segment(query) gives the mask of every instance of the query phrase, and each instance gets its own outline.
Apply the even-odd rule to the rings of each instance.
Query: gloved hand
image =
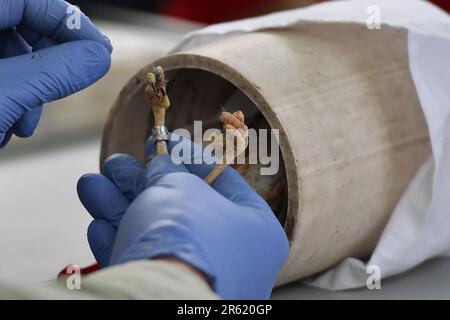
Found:
[[[265,299],[269,297],[277,275],[288,254],[288,241],[283,229],[267,203],[251,189],[244,179],[233,168],[227,168],[210,187],[202,180],[212,169],[212,165],[174,164],[169,156],[156,156],[145,168],[142,163],[127,155],[119,154],[110,157],[104,164],[104,176],[97,174],[83,176],[78,183],[78,193],[81,201],[94,218],[88,230],[88,238],[93,253],[102,266],[136,260],[163,257],[176,257],[206,274],[216,292],[224,299]],[[196,153],[201,149],[187,140],[178,141],[179,137],[172,136],[168,146],[170,153],[177,143],[188,143]],[[152,143],[148,148],[151,154],[154,148]]]
[[[108,39],[103,36],[84,14],[80,12],[76,13],[67,2],[60,0],[0,0],[0,148],[6,144],[13,133],[21,138],[31,136],[37,125],[42,111],[42,104],[65,97],[90,85],[99,79],[108,71],[111,62],[110,57],[112,47]],[[79,28],[76,24],[78,16],[80,20]]]

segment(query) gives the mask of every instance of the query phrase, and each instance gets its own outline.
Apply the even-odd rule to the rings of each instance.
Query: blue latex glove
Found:
[[[108,39],[103,36],[86,16],[81,13],[80,20],[80,29],[70,29],[65,22],[69,17],[72,22],[73,11],[68,10],[69,3],[61,0],[0,0],[0,148],[5,145],[13,133],[21,138],[31,136],[37,125],[42,111],[42,104],[65,97],[90,85],[101,77],[108,71],[111,61],[110,55],[112,47]]]
[[[88,230],[88,238],[93,253],[102,266],[141,259],[164,257],[175,257],[202,271],[211,281],[213,287],[220,296],[226,299],[265,299],[269,297],[277,275],[288,254],[288,242],[284,231],[267,203],[251,189],[245,180],[233,168],[227,168],[211,187],[202,180],[212,169],[212,165],[175,165],[169,156],[157,156],[146,166],[128,155],[118,154],[110,157],[104,164],[104,176],[97,174],[83,176],[78,183],[78,191],[81,201],[94,218]],[[184,139],[181,143],[188,143],[197,152],[201,149]],[[178,142],[172,140],[168,146],[170,152]],[[148,145],[149,152],[153,152],[153,145]]]

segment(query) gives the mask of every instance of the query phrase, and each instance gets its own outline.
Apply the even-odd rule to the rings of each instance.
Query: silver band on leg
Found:
[[[158,141],[168,141],[169,139],[169,132],[166,126],[155,126],[152,128],[152,132],[146,143],[154,144]],[[157,155],[153,154],[151,154],[147,156],[147,162],[149,162]]]
[[[169,132],[166,126],[154,126],[152,129],[152,133],[149,138],[148,140],[150,143],[154,143],[158,141],[168,141],[169,139]]]

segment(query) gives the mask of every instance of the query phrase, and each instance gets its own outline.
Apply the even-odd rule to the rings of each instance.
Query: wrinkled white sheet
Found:
[[[284,28],[308,22],[317,22],[322,23],[333,22],[366,24],[370,12],[366,12],[370,6],[377,5],[380,10],[382,26],[387,25],[408,29],[409,65],[429,128],[433,154],[421,167],[398,203],[369,261],[363,261],[350,257],[345,259],[333,268],[317,276],[304,281],[309,284],[333,290],[346,289],[365,286],[368,278],[366,267],[374,264],[380,268],[382,278],[394,275],[405,271],[432,257],[449,254],[450,250],[450,62],[450,17],[438,8],[424,1],[418,0],[354,0],[330,2],[305,8],[277,13],[262,17],[211,26],[189,35],[171,52],[173,53],[223,39],[237,33],[248,32],[270,28]]]

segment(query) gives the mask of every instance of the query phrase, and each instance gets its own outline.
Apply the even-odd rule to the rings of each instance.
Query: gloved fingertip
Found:
[[[113,154],[103,163],[103,172],[106,177],[131,201],[142,191],[145,186],[143,177],[144,177],[145,166],[142,162],[127,154]]]
[[[92,79],[97,80],[106,74],[109,70],[112,62],[111,57],[111,53],[112,47],[109,49],[103,45],[95,41],[85,40],[83,41],[84,51],[85,57],[84,61],[89,63],[86,64],[86,71],[91,75]],[[91,65],[89,68],[90,63]]]
[[[16,64],[21,66],[22,70],[26,70],[28,78],[21,90],[11,92],[10,98],[15,100],[20,105],[31,106],[45,103],[66,97],[91,85],[105,75],[111,66],[111,56],[105,46],[96,41],[88,40],[79,40],[61,44],[40,50],[30,54],[19,56],[14,58]]]
[[[90,205],[93,199],[101,200],[105,200],[104,197],[100,197],[98,196],[106,192],[105,196],[109,195],[111,197],[117,196],[121,194],[110,180],[101,174],[88,173],[81,176],[77,183],[77,192],[81,202],[83,203],[88,211],[90,210]]]
[[[88,242],[92,252],[93,252],[94,256],[101,267],[105,267],[109,265],[110,260],[114,244],[116,235],[116,230],[111,224],[104,220],[100,219],[94,219],[90,224],[87,232]]]
[[[93,179],[96,174],[88,173],[89,174],[85,174],[80,177],[77,183],[77,190],[78,194],[84,189],[86,184],[89,183],[90,180]]]
[[[42,105],[31,109],[24,113],[20,120],[14,125],[12,129],[14,134],[19,137],[24,138],[30,137],[34,132],[38,124],[42,111]]]
[[[86,174],[80,178],[77,184],[77,192],[80,200],[86,209],[94,219],[103,219],[116,226],[120,221],[125,211],[129,206],[129,202],[123,193],[121,193],[117,186],[106,177],[100,174]]]
[[[65,43],[35,52],[42,55],[42,59],[46,62],[45,68],[53,67],[56,71],[48,74],[59,77],[59,79],[52,79],[52,83],[58,84],[59,90],[49,87],[50,91],[58,93],[58,96],[50,95],[50,100],[53,100],[64,97],[81,90],[91,85],[104,76],[110,68],[111,64],[111,54],[104,45],[96,41],[88,40],[79,40]],[[39,71],[44,68],[44,66],[36,65]],[[41,74],[35,74],[37,78]]]
[[[79,178],[78,182],[76,187],[78,196],[80,200],[87,210],[90,211],[89,204],[92,192],[92,191],[96,189],[96,184],[97,186],[96,179],[97,181],[99,175],[98,174],[94,174],[88,173],[90,174],[85,174]]]
[[[17,123],[13,126],[12,130],[15,135],[20,138],[27,138],[32,136],[34,132],[34,128],[32,128],[25,123]]]
[[[107,183],[109,180],[100,174],[87,173],[89,174],[85,174],[79,178],[76,188],[78,196],[81,202],[88,212],[95,218],[99,218],[98,213],[97,202],[104,199],[98,199],[98,193],[106,190],[105,179]]]
[[[113,46],[110,39],[105,35],[103,35],[105,41],[104,44],[107,49],[111,55],[112,51],[113,53]]]

